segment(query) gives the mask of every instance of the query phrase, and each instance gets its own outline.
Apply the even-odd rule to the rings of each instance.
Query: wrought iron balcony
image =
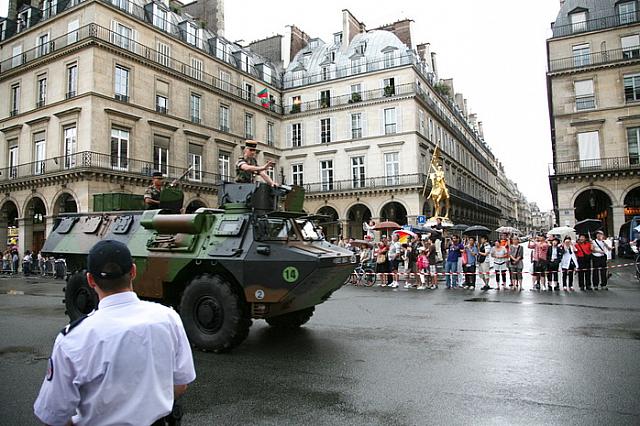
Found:
[[[329,182],[322,182],[308,183],[302,184],[305,190],[305,194],[332,193],[336,193],[348,191],[356,191],[400,187],[423,187],[427,175],[421,174],[406,174],[408,175],[385,176],[365,178],[363,179],[333,180]]]
[[[339,106],[354,104],[372,100],[376,100],[393,97],[411,95],[415,94],[414,83],[409,83],[401,85],[389,86],[384,88],[371,90],[338,96],[300,103],[285,105],[284,110],[285,115],[287,115]]]
[[[559,26],[552,25],[553,34],[553,38],[561,37],[593,31],[638,23],[638,12],[630,12],[632,13],[619,14],[590,19],[582,22],[578,22]]]
[[[549,176],[575,175],[604,172],[610,172],[636,170],[640,170],[640,156],[636,155],[631,155],[627,157],[614,157],[586,160],[580,160],[561,162],[555,164],[549,164]]]
[[[90,39],[96,39],[116,46],[142,58],[144,62],[151,62],[179,73],[186,77],[192,78],[196,73],[199,77],[200,83],[216,90],[220,90],[237,99],[257,105],[264,109],[281,114],[282,106],[272,102],[267,109],[262,106],[263,99],[252,93],[250,94],[241,88],[231,84],[201,70],[194,68],[187,64],[165,56],[161,52],[129,39],[96,24],[90,24],[55,39],[50,42],[51,47],[49,55],[67,46]],[[27,64],[43,57],[38,52],[37,47],[0,62],[0,75]]]
[[[129,0],[100,0],[101,2],[118,9],[130,16],[153,25],[159,30],[164,32],[168,35],[185,42],[209,55],[227,63],[271,85],[281,88],[282,84],[277,76],[266,74],[260,69],[250,64],[243,64],[232,54],[213,47],[208,41],[189,34],[171,21],[153,15],[150,10]],[[15,21],[7,20],[0,37],[1,42],[27,29],[60,13],[87,1],[88,0],[58,0],[55,4],[42,10],[32,9],[38,13],[32,13],[30,22],[21,28]]]
[[[301,75],[298,75],[294,72],[284,76],[284,89],[288,89],[324,81],[328,81],[380,70],[393,68],[395,67],[413,64],[417,61],[414,54],[408,54],[406,55],[394,55],[393,58],[382,58],[360,63],[357,65],[340,67],[332,69],[329,73],[323,72],[308,75],[303,70]]]
[[[107,154],[89,151],[84,151],[64,156],[60,156],[0,169],[0,187],[12,183],[37,178],[81,172],[94,172],[98,171],[134,177],[150,178],[156,167],[153,162],[144,161],[126,157],[118,157]],[[183,181],[206,186],[216,185],[220,183],[220,174],[202,171],[192,171]],[[169,179],[181,176],[187,169],[174,166],[166,166],[162,170]]]
[[[609,50],[583,55],[578,55],[549,61],[549,72],[557,72],[561,71],[586,69],[590,67],[608,64],[621,63],[640,60],[640,46],[630,48]]]

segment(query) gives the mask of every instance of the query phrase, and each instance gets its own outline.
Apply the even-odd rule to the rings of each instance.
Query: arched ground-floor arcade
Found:
[[[350,196],[335,194],[326,194],[309,196],[305,197],[305,212],[328,215],[331,219],[324,228],[325,234],[328,239],[341,237],[361,239],[364,235],[363,223],[372,220],[377,223],[381,221],[393,221],[401,225],[409,224],[416,225],[418,216],[423,215],[428,218],[431,214],[432,208],[430,201],[422,197],[420,189],[411,191],[397,191],[364,193]],[[499,210],[468,197],[457,196],[452,194],[451,199],[450,218],[453,223],[465,223],[471,225],[483,225],[495,230],[499,225],[498,221],[500,214]]]
[[[604,230],[608,236],[617,236],[622,225],[636,216],[640,216],[640,179],[635,175],[613,177],[608,179],[592,179],[582,178],[562,180],[557,183],[557,202],[559,225],[564,226],[572,226],[580,220],[592,218],[603,220]]]
[[[37,253],[42,247],[53,226],[55,217],[61,213],[82,212],[94,212],[94,194],[106,193],[143,194],[150,182],[146,179],[136,179],[120,176],[91,175],[89,179],[58,181],[44,181],[3,185],[2,192],[5,196],[0,199],[0,247],[17,246],[21,256],[27,250]],[[186,186],[184,206],[191,212],[200,207],[217,207],[217,196],[212,188]]]

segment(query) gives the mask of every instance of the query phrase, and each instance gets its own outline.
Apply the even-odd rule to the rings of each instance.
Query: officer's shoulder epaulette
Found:
[[[71,322],[63,328],[60,332],[64,337],[68,334],[83,321],[94,313],[96,311],[92,311],[92,312],[86,315],[84,315]]]

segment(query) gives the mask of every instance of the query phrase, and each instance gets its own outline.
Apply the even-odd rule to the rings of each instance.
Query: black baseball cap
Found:
[[[152,177],[157,178],[162,178],[164,177],[162,173],[159,171],[155,171],[152,173]]]
[[[103,240],[94,245],[89,253],[87,261],[87,270],[95,277],[105,279],[114,279],[119,278],[130,272],[133,263],[130,251],[126,245],[118,241],[112,240]]]

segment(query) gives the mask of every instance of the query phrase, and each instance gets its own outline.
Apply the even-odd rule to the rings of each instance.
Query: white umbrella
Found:
[[[566,235],[571,234],[575,239],[575,229],[571,227],[567,226],[559,226],[561,227],[556,227],[549,230],[547,234],[557,235],[561,235],[559,236],[563,237]]]

